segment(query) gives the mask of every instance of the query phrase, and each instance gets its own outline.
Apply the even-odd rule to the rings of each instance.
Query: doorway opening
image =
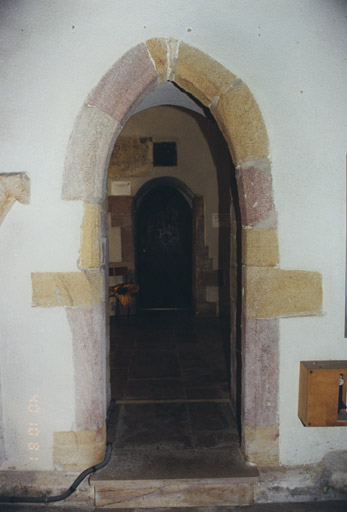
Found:
[[[137,278],[140,288],[138,304],[142,311],[156,311],[191,310],[192,304],[192,209],[183,195],[173,185],[163,184],[161,179],[149,182],[150,186],[139,192],[137,199],[136,213],[137,263]]]
[[[213,120],[182,108],[163,106],[142,111],[131,118],[118,139],[111,157],[109,172],[109,204],[110,270],[115,266],[127,268],[126,278],[140,285],[140,291],[132,311],[124,311],[111,316],[110,328],[111,342],[110,356],[112,397],[116,399],[116,411],[112,419],[109,435],[114,443],[117,460],[112,466],[112,479],[121,478],[125,465],[129,470],[129,478],[137,479],[141,468],[158,478],[162,475],[188,478],[227,477],[246,474],[249,469],[244,462],[240,449],[238,398],[240,389],[239,374],[236,369],[239,347],[238,309],[240,305],[238,271],[240,261],[237,236],[239,228],[238,208],[234,185],[235,174],[225,141]],[[177,158],[173,166],[155,165],[153,148],[158,141],[162,144],[173,139],[177,148]],[[113,236],[122,248],[118,252],[119,261],[112,261]],[[113,194],[126,185],[127,195]]]
[[[213,116],[227,141],[231,157],[235,166],[242,221],[242,298],[243,306],[242,329],[242,448],[248,460],[262,464],[277,464],[279,460],[279,425],[278,421],[279,373],[279,334],[278,317],[321,312],[321,292],[316,274],[310,274],[307,278],[309,285],[317,294],[317,303],[307,305],[305,297],[302,304],[292,307],[292,287],[286,290],[277,284],[288,278],[288,272],[278,268],[279,262],[276,212],[273,197],[271,168],[267,131],[258,105],[247,85],[211,57],[181,41],[160,38],[146,41],[131,49],[113,65],[88,96],[76,119],[67,148],[61,198],[65,200],[81,200],[85,202],[81,243],[81,280],[92,271],[101,287],[99,295],[93,298],[91,309],[93,314],[102,317],[107,313],[107,304],[98,305],[103,299],[104,268],[107,264],[102,248],[107,247],[107,228],[104,224],[105,184],[113,145],[130,116],[154,105],[178,105]],[[196,284],[193,290],[195,313],[211,314],[225,302],[216,300],[216,283],[220,269],[209,265],[210,251],[217,245],[195,243],[194,247],[199,248],[202,265],[193,269],[193,278]],[[110,261],[121,261],[124,274],[133,279],[135,268],[131,226],[131,196],[124,201],[125,210],[112,212],[112,228],[115,232],[109,241],[119,239],[110,250]],[[105,406],[110,397],[108,361],[95,373],[92,358],[88,364],[90,379],[96,377],[95,396],[102,396],[98,409],[101,418],[105,417]],[[148,155],[149,142],[141,137],[142,148],[135,142],[142,165],[135,167],[135,189],[156,175]],[[233,331],[235,327],[234,273],[235,269],[234,259],[230,248],[230,280],[224,279],[230,286],[231,352],[232,368],[236,365]],[[200,222],[196,221],[197,233],[207,234],[211,213],[204,204],[202,191],[194,190]],[[132,167],[127,160],[118,178],[117,194],[122,187],[130,195]],[[102,418],[96,425],[90,422],[86,401],[77,400],[78,412],[85,420],[79,425],[79,429],[102,428]],[[108,359],[108,330],[104,329],[100,334],[105,354]],[[86,337],[88,346],[94,346],[95,336],[91,330]],[[265,349],[271,351],[271,366],[261,355]],[[83,364],[76,368],[77,376],[86,378]],[[204,169],[205,158],[202,152],[195,158]],[[229,239],[234,239],[231,207]],[[231,402],[235,403],[235,386],[231,380]],[[190,171],[186,167],[182,181],[190,180]],[[196,178],[194,184],[208,183],[208,179]],[[165,141],[165,134],[157,134],[157,142]],[[189,139],[189,129],[179,136]],[[202,102],[197,109],[193,97]],[[179,91],[187,93],[183,102]],[[111,258],[112,249],[118,258]],[[291,286],[296,289],[296,279]],[[259,293],[260,285],[265,293]],[[92,461],[99,462],[95,455]]]

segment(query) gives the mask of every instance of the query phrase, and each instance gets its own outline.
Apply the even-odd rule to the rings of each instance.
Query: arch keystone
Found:
[[[163,38],[155,38],[146,41],[146,45],[150,54],[150,55],[154,62],[158,75],[159,83],[163,83],[167,81],[168,73],[168,53],[167,40]]]

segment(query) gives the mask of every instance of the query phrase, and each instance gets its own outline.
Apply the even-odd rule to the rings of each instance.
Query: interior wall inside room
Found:
[[[201,199],[203,207],[203,247],[200,257],[206,260],[197,269],[196,280],[201,282],[201,290],[196,293],[205,295],[200,299],[206,306],[196,307],[201,314],[214,314],[229,315],[230,302],[229,297],[230,256],[229,252],[230,212],[231,206],[230,177],[232,166],[226,144],[214,121],[192,111],[172,106],[159,106],[144,110],[131,117],[118,139],[111,157],[108,174],[108,197],[113,198],[115,192],[122,194],[123,187],[127,186],[127,194],[134,197],[144,184],[156,178],[169,177],[177,179],[186,185],[196,197]],[[153,144],[161,142],[175,142],[177,150],[177,166],[155,166],[153,162]],[[116,240],[119,236],[119,211],[117,216],[110,214],[110,262],[116,254]],[[120,238],[119,255],[123,256],[117,263],[125,262],[132,267],[128,257],[124,253],[125,239],[124,234]]]

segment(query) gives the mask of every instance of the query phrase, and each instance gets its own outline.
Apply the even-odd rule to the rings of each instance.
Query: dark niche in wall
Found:
[[[153,146],[153,165],[162,167],[177,166],[177,151],[176,142],[163,142],[159,143],[154,141]]]

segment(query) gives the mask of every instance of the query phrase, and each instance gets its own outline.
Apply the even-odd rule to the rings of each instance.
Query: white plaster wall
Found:
[[[69,261],[74,249],[76,261],[78,254],[79,230],[67,229],[69,218],[82,210],[79,204],[65,203],[53,200],[40,207],[34,192],[31,205],[25,206],[16,203],[1,226],[0,259],[1,263],[0,326],[0,340],[4,427],[7,461],[4,467],[19,468],[45,469],[52,465],[52,444],[54,431],[74,429],[74,396],[71,392],[74,388],[71,335],[63,308],[33,308],[31,293],[31,272],[58,270],[77,270],[77,265]],[[27,408],[34,395],[37,395],[40,412],[31,415]],[[40,435],[34,438],[28,435],[29,423],[39,423]],[[41,449],[36,453],[31,453],[27,445],[31,442],[39,443]],[[29,456],[38,456],[40,461],[30,462]]]
[[[281,319],[281,359],[280,450],[282,463],[306,463],[318,460],[330,450],[347,449],[347,438],[345,429],[304,429],[297,418],[298,365],[301,359],[347,359],[347,343],[344,337],[345,216],[346,121],[347,101],[345,90],[347,79],[346,3],[342,0],[221,0],[123,1],[32,0],[20,1],[14,0],[0,3],[0,41],[3,61],[0,101],[1,172],[27,172],[32,182],[32,202],[29,206],[15,205],[0,228],[1,338],[1,371],[6,440],[8,445],[8,466],[26,467],[22,411],[30,394],[38,392],[42,405],[42,438],[47,448],[42,449],[41,467],[50,467],[52,431],[73,428],[74,416],[71,335],[62,309],[31,309],[30,272],[76,270],[82,212],[82,204],[60,201],[61,179],[67,142],[76,116],[86,96],[112,64],[131,47],[151,37],[172,37],[181,39],[207,53],[245,81],[259,103],[270,137],[275,199],[279,220],[281,267],[322,271],[324,283],[324,317]],[[62,368],[67,370],[62,383],[56,378]]]

